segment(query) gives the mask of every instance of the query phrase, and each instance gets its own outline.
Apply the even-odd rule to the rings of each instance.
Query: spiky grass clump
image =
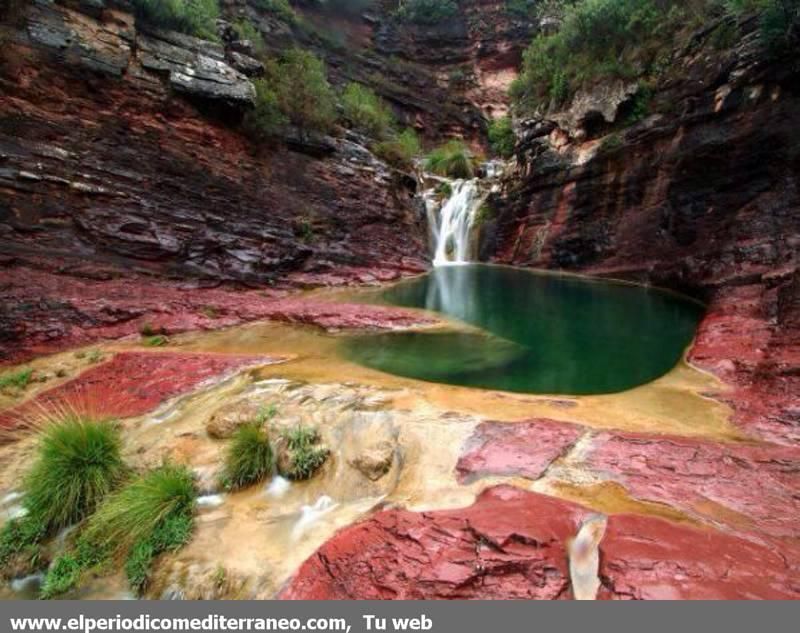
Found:
[[[186,467],[167,464],[134,480],[109,497],[90,520],[85,534],[89,540],[102,548],[108,548],[116,554],[125,555],[137,543],[151,536],[160,523],[175,514],[192,514],[196,496],[196,490],[191,472]]]
[[[268,476],[272,470],[273,464],[273,455],[268,436],[262,424],[257,421],[243,425],[237,429],[228,447],[222,478],[222,483],[227,490],[234,490],[242,488],[262,480]]]
[[[319,434],[315,428],[299,425],[283,434],[283,438],[286,443],[289,462],[284,469],[284,475],[293,480],[302,480],[309,479],[325,462],[329,454],[327,449],[318,445],[319,439]]]
[[[191,472],[186,467],[167,464],[135,479],[109,497],[89,520],[74,549],[60,557],[50,568],[43,584],[43,597],[49,598],[63,593],[75,587],[85,571],[111,561],[124,560],[124,567],[132,588],[138,593],[142,591],[148,581],[153,560],[161,553],[178,549],[188,542],[194,525],[194,507],[197,494]]]
[[[121,455],[121,441],[118,429],[110,422],[93,420],[79,415],[69,413],[50,422],[43,427],[36,461],[24,480],[23,485],[25,504],[30,520],[41,525],[47,534],[78,522],[94,511],[102,499],[117,487],[125,477],[127,470]]]
[[[458,140],[452,140],[434,150],[429,154],[425,162],[425,167],[427,171],[446,177],[465,179],[473,177],[474,173],[471,156],[469,151],[464,143]]]

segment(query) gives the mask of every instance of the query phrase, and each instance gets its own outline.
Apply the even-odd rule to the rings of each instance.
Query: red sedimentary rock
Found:
[[[31,401],[0,414],[0,427],[11,427],[27,414],[35,414],[43,408],[64,403],[80,410],[84,408],[93,413],[122,418],[140,415],[151,411],[167,400],[196,388],[204,383],[244,367],[277,362],[279,358],[259,356],[169,352],[125,352],[117,354],[109,361],[90,368],[74,379],[39,395]]]
[[[495,487],[481,494],[474,504],[464,509],[418,513],[401,510],[386,510],[337,533],[301,566],[279,597],[290,599],[553,599],[571,598],[566,546],[591,511],[573,503],[508,487]],[[748,539],[710,529],[695,528],[648,516],[612,515],[600,546],[600,598],[674,599],[679,598],[800,598],[800,574],[787,558],[770,547]]]
[[[464,509],[418,513],[401,510],[391,510],[378,513],[363,522],[342,530],[305,562],[280,596],[287,599],[553,599],[568,597],[569,583],[565,541],[575,533],[586,510],[572,503],[507,487],[496,487],[482,494],[474,505]]]
[[[568,451],[581,435],[582,429],[578,426],[545,419],[537,419],[532,421],[509,424],[505,423],[487,422],[480,424],[467,442],[456,467],[461,481],[465,481],[480,476],[520,476],[536,479],[543,475],[551,463]]]
[[[796,566],[791,566],[783,555],[774,549],[729,534],[679,525],[657,518],[632,515],[610,516],[602,543],[600,576],[602,581],[599,597],[609,599],[800,599],[800,574]]]

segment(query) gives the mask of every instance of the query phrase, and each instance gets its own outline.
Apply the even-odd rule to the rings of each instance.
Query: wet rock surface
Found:
[[[487,476],[512,476],[517,475],[533,479],[541,477],[552,463],[572,448],[582,432],[579,427],[548,420],[537,420],[510,424],[486,422],[479,425],[465,447],[457,466],[458,473],[462,481]]]
[[[12,427],[24,420],[26,416],[35,415],[42,407],[67,405],[104,416],[123,418],[140,415],[151,411],[169,399],[198,387],[205,382],[248,367],[280,362],[280,358],[257,356],[201,354],[170,352],[138,353],[125,352],[117,354],[111,359],[85,371],[76,378],[43,393],[30,402],[0,414],[0,427]]]
[[[0,280],[4,301],[0,307],[0,324],[5,343],[0,351],[0,362],[25,360],[35,354],[48,353],[79,344],[139,334],[144,329],[171,334],[190,330],[223,328],[258,319],[269,319],[315,326],[325,330],[382,329],[434,324],[430,316],[402,309],[361,304],[335,303],[309,299],[286,298],[287,290],[250,290],[198,283],[147,279],[129,274],[121,275],[106,268],[83,268],[54,275],[52,271],[15,265],[3,266],[0,262]]]
[[[325,545],[303,565],[280,597],[287,599],[533,599],[559,599],[569,596],[569,581],[566,559],[565,541],[574,534],[585,511],[578,505],[502,486],[485,492],[474,505],[462,510],[421,513],[393,510],[378,513],[366,521],[341,532]]]

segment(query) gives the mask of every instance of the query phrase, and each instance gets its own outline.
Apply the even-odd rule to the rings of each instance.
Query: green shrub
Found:
[[[53,420],[44,427],[33,466],[23,481],[24,503],[30,517],[41,524],[48,533],[71,525],[81,520],[94,511],[102,499],[116,488],[126,476],[127,470],[121,455],[121,439],[118,431],[112,423],[91,420],[74,414],[65,414],[63,418]]]
[[[31,369],[22,369],[20,370],[0,375],[0,390],[9,387],[15,387],[23,390],[29,383],[33,373]]]
[[[263,87],[267,92],[263,93],[268,104],[274,103],[282,114],[292,123],[301,128],[321,132],[329,132],[333,127],[337,119],[335,94],[327,80],[324,63],[311,52],[296,48],[286,52],[278,59],[268,60],[265,65],[265,77]],[[274,93],[274,102],[268,93]]]
[[[765,45],[770,55],[777,57],[800,51],[800,0],[761,0],[760,4],[763,10],[760,20],[761,34]],[[793,68],[797,69],[800,65],[795,57]]]
[[[278,100],[278,96],[266,79],[258,79],[253,82],[256,90],[256,103],[254,109],[248,113],[245,119],[245,129],[253,136],[260,140],[265,140],[278,135],[288,123],[288,119],[281,110]]]
[[[341,97],[344,117],[353,128],[373,138],[381,140],[387,137],[394,123],[394,117],[392,111],[380,97],[371,89],[361,84],[353,82],[347,85]]]
[[[144,341],[144,345],[150,347],[161,347],[167,345],[169,342],[169,338],[164,335],[156,335],[147,337]]]
[[[430,153],[426,159],[425,164],[425,169],[430,172],[442,176],[465,179],[472,178],[474,173],[473,169],[472,160],[468,149],[462,141],[456,140],[451,140]]]
[[[376,144],[372,148],[373,152],[380,158],[389,164],[400,169],[411,169],[413,166],[413,159],[421,153],[421,145],[418,137],[415,131],[411,128],[406,128],[405,130],[393,138]]]
[[[271,473],[273,465],[273,455],[268,436],[262,424],[258,422],[251,422],[238,428],[229,444],[226,454],[222,478],[223,485],[230,490],[236,490],[261,481]]]
[[[394,13],[395,17],[401,20],[423,25],[433,25],[453,18],[458,12],[458,4],[456,0],[406,0]]]
[[[318,445],[319,435],[316,429],[299,425],[286,432],[282,436],[287,448],[288,462],[285,466],[283,474],[292,480],[302,480],[309,479],[325,462],[329,454],[328,450]]]
[[[565,3],[563,22],[557,32],[537,36],[524,54],[522,73],[512,86],[512,96],[522,111],[550,105],[561,106],[584,84],[602,78],[632,77],[638,73],[648,74],[658,56],[666,49],[672,49],[674,35],[686,25],[690,9],[681,5],[655,0],[580,0],[573,4]],[[712,0],[699,0],[703,3]]]
[[[218,0],[132,0],[138,18],[154,26],[161,28],[175,30],[209,40],[218,40],[216,21],[219,17],[219,9]]]
[[[488,133],[489,140],[492,150],[499,156],[506,158],[510,158],[513,154],[516,143],[516,137],[513,130],[511,118],[507,116],[495,120],[490,123]]]

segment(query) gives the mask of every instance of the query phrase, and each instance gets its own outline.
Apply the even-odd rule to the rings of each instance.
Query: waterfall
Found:
[[[471,255],[470,236],[474,217],[483,200],[477,178],[470,180],[458,180],[451,183],[452,195],[443,205],[437,217],[429,205],[429,219],[433,234],[435,247],[433,264],[437,266],[468,263]]]

